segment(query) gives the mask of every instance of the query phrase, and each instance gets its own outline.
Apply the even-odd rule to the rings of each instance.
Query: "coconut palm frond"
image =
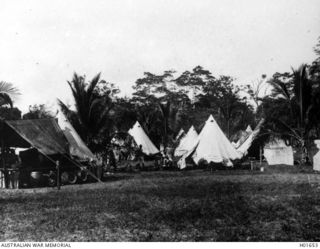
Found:
[[[312,84],[310,79],[309,81],[309,78],[307,70],[307,66],[306,64],[302,64],[297,70],[293,69],[292,68],[293,74],[293,80],[294,86],[293,90],[296,98],[295,99],[296,105],[298,106],[299,112],[299,117],[300,128],[303,128],[306,124],[307,115],[307,111],[311,104],[312,98]]]
[[[57,99],[58,104],[62,113],[66,116],[66,117],[70,122],[70,117],[72,112],[67,105],[63,103],[60,99]]]
[[[288,89],[287,84],[284,83],[279,80],[273,79],[272,79],[267,82],[273,87],[272,92],[274,96],[281,96],[288,100],[291,98],[290,93]]]
[[[13,97],[17,95],[21,95],[20,94],[19,90],[15,87],[14,87],[12,83],[7,82],[3,81],[0,81],[0,93],[4,93],[8,94],[11,97]]]
[[[13,103],[11,97],[6,93],[4,93],[0,92],[0,106],[5,105],[10,105],[10,107],[13,107]]]
[[[3,81],[0,81],[0,105],[10,105],[11,108],[13,105],[13,100],[17,95],[21,95],[20,94],[19,90],[15,87],[14,87],[12,83],[7,82]]]
[[[87,87],[87,91],[88,97],[89,95],[92,99],[92,95],[95,88],[100,81],[100,79],[101,73],[98,73],[91,81],[89,84],[88,89]]]
[[[110,122],[110,111],[113,107],[112,99],[108,96],[100,96],[97,92],[97,86],[100,81],[100,73],[95,76],[91,81],[87,82],[85,76],[80,76],[76,73],[74,73],[72,80],[67,82],[70,87],[75,104],[75,111],[72,111],[65,105],[60,101],[58,101],[62,112],[70,113],[71,117],[70,122],[80,134],[83,139],[90,147],[95,145],[97,139],[101,139],[101,132],[107,129],[111,131],[112,122]],[[107,137],[107,133],[104,135]]]

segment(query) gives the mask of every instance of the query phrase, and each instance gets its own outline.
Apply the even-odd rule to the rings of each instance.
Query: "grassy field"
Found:
[[[121,174],[110,176],[103,184],[90,184],[63,186],[60,191],[48,188],[17,190],[0,190],[0,241],[320,241],[320,175],[307,170],[293,168],[289,169],[269,168],[264,172],[239,170],[211,172],[198,170],[181,172],[145,172],[137,174]]]

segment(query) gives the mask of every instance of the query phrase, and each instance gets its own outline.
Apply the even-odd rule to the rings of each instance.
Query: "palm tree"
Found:
[[[11,107],[13,107],[13,100],[16,96],[20,94],[18,89],[14,87],[12,83],[9,83],[4,81],[0,81],[0,106],[7,105],[8,105]]]
[[[85,77],[74,73],[72,81],[68,81],[75,103],[75,110],[71,110],[71,108],[58,99],[58,103],[61,110],[85,142],[94,150],[94,146],[98,144],[107,137],[108,130],[112,124],[110,117],[110,113],[113,107],[113,103],[112,100],[108,94],[101,94],[96,87],[99,83],[103,83],[105,81],[100,80],[100,73],[95,76],[90,82],[86,82]]]
[[[312,86],[312,82],[309,77],[307,65],[303,64],[297,70],[292,68],[292,74],[287,73],[283,74],[276,74],[272,79],[268,81],[273,87],[270,97],[274,99],[274,103],[278,103],[277,106],[272,107],[272,109],[268,116],[274,117],[268,119],[279,132],[288,137],[291,137],[299,146],[302,152],[307,149],[310,141],[310,133],[311,129],[314,125],[314,114],[317,113],[317,107],[319,104],[317,100],[317,96]],[[282,117],[277,117],[274,112],[282,113]],[[280,111],[285,109],[288,111]],[[306,155],[302,155],[303,159]]]
[[[308,77],[307,69],[307,65],[303,63],[298,70],[291,69],[293,70],[293,80],[294,88],[293,86],[294,96],[293,100],[295,101],[299,108],[299,126],[301,130],[301,135],[306,125],[307,111],[309,108],[311,104],[312,96],[312,89],[311,82]]]

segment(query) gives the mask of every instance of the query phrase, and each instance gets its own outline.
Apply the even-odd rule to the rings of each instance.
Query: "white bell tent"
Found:
[[[197,131],[195,130],[194,126],[191,126],[187,133],[184,137],[182,137],[179,144],[175,150],[174,155],[176,157],[182,156],[190,150],[191,150],[197,141],[198,135]]]
[[[156,147],[152,142],[145,132],[141,126],[138,121],[135,124],[128,132],[133,138],[138,146],[142,145],[142,150],[145,154],[150,155],[159,153],[159,151]]]
[[[186,167],[185,159],[192,155],[193,160],[197,165],[201,160],[205,160],[208,163],[212,162],[217,163],[222,163],[228,166],[233,166],[231,160],[240,159],[241,156],[232,145],[220,128],[215,120],[212,115],[210,115],[198,137],[197,141],[191,150],[187,153],[179,160],[178,165],[180,169]]]

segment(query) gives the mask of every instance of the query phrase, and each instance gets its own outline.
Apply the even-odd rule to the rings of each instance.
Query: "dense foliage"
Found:
[[[297,147],[306,152],[313,146],[313,140],[319,138],[320,138],[320,88],[319,73],[320,69],[319,58],[310,65],[303,64],[297,69],[292,69],[292,72],[276,73],[266,82],[272,87],[270,93],[262,99],[262,102],[258,109],[259,114],[266,118],[265,129],[270,135],[283,137],[292,144]]]
[[[189,71],[185,71],[180,74],[173,70],[167,70],[159,74],[145,72],[142,77],[136,80],[133,87],[134,91],[132,97],[120,97],[118,87],[114,84],[101,79],[99,73],[89,82],[86,78],[75,73],[68,83],[74,99],[74,106],[69,106],[60,100],[58,102],[61,110],[69,120],[80,135],[93,151],[104,150],[115,132],[126,132],[138,120],[151,139],[158,147],[162,145],[166,147],[174,146],[174,138],[181,128],[187,131],[192,124],[199,132],[210,113],[213,115],[226,135],[232,140],[239,131],[243,130],[249,125],[255,127],[260,120],[264,118],[263,134],[269,137],[279,136],[284,138],[292,144],[305,150],[311,146],[314,139],[320,138],[320,39],[314,50],[318,57],[310,64],[304,64],[290,72],[276,73],[268,79],[265,74],[255,82],[243,85],[237,85],[233,77],[226,75],[215,76],[212,72],[200,66],[196,67]],[[17,109],[13,109],[13,99],[20,92],[10,83],[0,81],[0,116],[6,119],[21,119],[21,112]],[[29,106],[29,112],[23,115],[23,119],[48,118],[57,116],[44,105]]]
[[[115,85],[100,79],[100,73],[91,82],[87,83],[84,78],[75,74],[73,80],[68,83],[72,91],[75,101],[75,110],[72,110],[60,101],[61,108],[86,142],[94,148],[93,144],[103,144],[102,148],[108,143],[114,132],[126,132],[137,119],[157,146],[162,145],[166,147],[174,146],[174,138],[181,128],[187,130],[193,124],[199,132],[210,113],[213,115],[226,135],[231,139],[241,130],[245,129],[249,125],[255,127],[262,118],[266,120],[263,127],[263,135],[270,137],[279,136],[284,138],[295,146],[302,148],[308,148],[315,138],[320,138],[320,92],[319,88],[320,62],[319,58],[310,65],[304,64],[299,69],[292,69],[292,72],[276,73],[269,79],[265,74],[254,84],[249,84],[242,86],[237,85],[233,77],[226,75],[214,76],[212,72],[200,66],[179,74],[173,70],[167,70],[160,74],[145,72],[143,76],[135,81],[133,97],[118,97],[119,90]],[[319,44],[314,50],[319,56]]]

